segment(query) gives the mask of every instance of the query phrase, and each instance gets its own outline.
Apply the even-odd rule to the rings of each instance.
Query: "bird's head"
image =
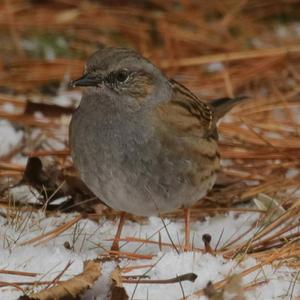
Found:
[[[72,87],[82,86],[101,94],[104,93],[122,101],[126,100],[140,103],[140,104],[148,99],[158,99],[167,93],[168,84],[166,84],[167,80],[157,67],[133,50],[122,48],[105,48],[100,50],[99,50],[89,57],[85,67],[84,75],[80,78],[71,82]]]

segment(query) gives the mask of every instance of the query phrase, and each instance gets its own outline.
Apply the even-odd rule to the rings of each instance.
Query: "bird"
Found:
[[[79,105],[72,116],[69,132],[69,144],[73,161],[83,181],[92,192],[108,206],[122,213],[111,250],[119,250],[119,241],[124,223],[126,213],[147,217],[173,211],[178,208],[183,208],[185,215],[185,236],[184,249],[190,252],[190,206],[205,196],[212,189],[220,169],[220,157],[218,149],[218,135],[217,122],[233,107],[245,99],[245,97],[223,98],[206,102],[200,99],[183,85],[172,79],[168,79],[159,68],[133,49],[113,47],[99,49],[87,59],[83,76],[70,82],[72,87],[83,87],[82,97]]]

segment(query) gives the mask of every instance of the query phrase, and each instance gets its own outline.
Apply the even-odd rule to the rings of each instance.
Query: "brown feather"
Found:
[[[216,121],[223,117],[226,113],[227,113],[236,105],[244,101],[249,99],[249,97],[245,96],[239,96],[241,97],[231,98],[222,98],[213,100],[209,102],[209,103],[212,108],[214,112],[214,116]]]
[[[178,135],[183,136],[196,136],[200,138],[205,137],[212,127],[213,117],[213,113],[210,107],[205,103],[199,100],[196,96],[183,86],[171,79],[170,83],[172,87],[173,92],[172,99],[168,102],[160,104],[157,109],[158,114],[163,122]]]

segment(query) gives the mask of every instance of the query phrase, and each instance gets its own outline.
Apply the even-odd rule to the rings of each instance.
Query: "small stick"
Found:
[[[0,274],[5,274],[14,275],[23,276],[34,277],[40,274],[38,273],[26,272],[22,271],[6,270],[1,269],[0,272]]]
[[[122,268],[121,267],[121,272],[123,273],[127,273],[137,269],[143,269],[151,267],[150,268],[154,265],[141,265],[139,266],[129,266]]]
[[[158,244],[159,246],[159,241],[155,241],[147,239],[138,238],[132,237],[126,237],[124,238],[120,238],[119,241],[132,242],[140,242],[146,244]],[[169,243],[163,242],[161,240],[161,246],[174,247],[173,244]],[[202,252],[205,250],[201,248],[193,248],[194,251],[198,251]],[[177,248],[179,248],[181,247],[177,244],[174,244]],[[107,241],[111,241],[113,239],[107,239]]]
[[[261,280],[263,281],[254,282],[250,283],[244,287],[242,288],[246,291],[256,288],[268,283],[270,281],[268,280]]]
[[[43,281],[21,282],[10,282],[0,281],[0,287],[11,286],[16,287],[14,288],[20,289],[24,292],[18,285],[26,285],[30,286],[39,285],[45,285],[50,284],[53,282],[51,281]]]
[[[47,289],[52,285],[56,284],[62,276],[67,270],[71,265],[72,263],[70,260],[66,265],[64,269],[52,280],[52,282],[47,285],[45,289]]]
[[[161,232],[158,233],[158,238],[159,250],[162,251],[162,245]]]
[[[194,273],[188,273],[172,278],[168,279],[156,280],[136,279],[125,279],[127,278],[122,279],[122,282],[125,283],[130,283],[149,284],[170,284],[177,283],[183,281],[189,281],[193,282],[197,279],[197,275]]]
[[[151,259],[155,256],[153,255],[148,255],[133,253],[128,252],[124,252],[112,250],[111,250],[107,252],[109,253],[107,254],[115,255],[119,257],[123,257],[133,259]]]

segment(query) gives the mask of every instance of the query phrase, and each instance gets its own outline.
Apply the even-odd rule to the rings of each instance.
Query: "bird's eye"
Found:
[[[118,82],[124,82],[128,79],[129,75],[127,71],[125,70],[121,70],[117,72],[115,76],[117,76],[114,78],[116,78]]]

